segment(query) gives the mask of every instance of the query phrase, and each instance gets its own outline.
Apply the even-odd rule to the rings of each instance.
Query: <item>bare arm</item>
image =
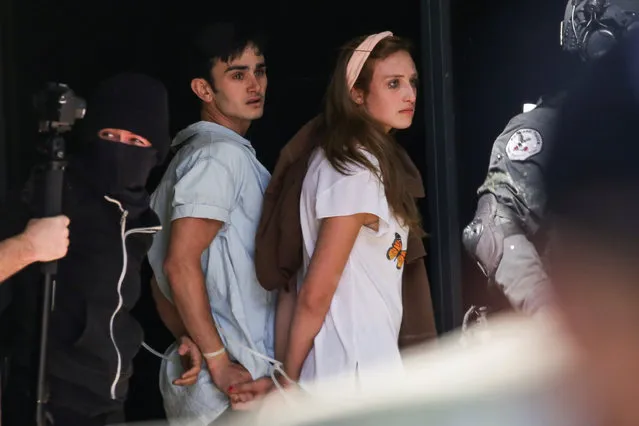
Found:
[[[314,339],[320,330],[322,326],[344,269],[361,227],[366,223],[370,222],[370,214],[357,214],[351,216],[335,217],[327,218],[322,221],[316,246],[308,271],[300,290],[295,308],[285,359],[285,370],[292,380],[298,380],[303,363],[313,345]]]
[[[201,255],[210,245],[222,226],[222,222],[215,220],[195,218],[182,218],[173,221],[170,242],[166,259],[164,263],[164,269],[171,287],[174,302],[180,317],[189,335],[204,353],[215,352],[223,348],[223,344],[215,326],[210,310],[209,298],[206,290],[205,279],[201,266]],[[228,358],[226,354],[219,358]]]
[[[35,254],[32,245],[24,238],[23,233],[19,235],[0,242],[0,281],[4,281],[30,264],[36,261],[35,258]]]
[[[251,374],[242,366],[232,362],[225,351],[207,359],[206,353],[215,353],[225,348],[216,328],[211,313],[204,275],[201,266],[201,255],[209,246],[224,223],[216,220],[186,217],[173,221],[170,242],[164,268],[171,287],[175,306],[188,335],[205,356],[208,369],[215,385],[220,391],[228,393],[232,385],[252,380]],[[245,397],[240,395],[240,401],[244,401]]]
[[[285,359],[289,335],[297,298],[297,291],[296,286],[294,283],[288,292],[281,290],[278,293],[277,305],[275,323],[275,359],[282,361]]]
[[[159,315],[164,324],[176,339],[188,334],[177,309],[162,293],[159,288],[155,276],[151,280],[151,285],[152,295]]]
[[[33,262],[41,261],[45,262],[58,259],[66,255],[69,243],[68,218],[64,216],[59,216],[48,218],[31,220],[25,230],[19,235],[0,242],[0,284]]]
[[[202,358],[201,352],[197,346],[188,335],[183,323],[176,308],[164,295],[159,288],[155,277],[153,276],[150,283],[153,298],[155,302],[158,313],[162,321],[179,343],[178,349],[178,353],[181,357],[183,369],[182,375],[173,381],[173,384],[179,386],[187,386],[196,383],[199,374],[201,370]]]

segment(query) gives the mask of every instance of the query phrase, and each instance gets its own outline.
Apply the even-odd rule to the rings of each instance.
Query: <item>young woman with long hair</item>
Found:
[[[393,129],[407,129],[412,123],[416,102],[417,73],[407,42],[389,32],[353,39],[341,51],[326,97],[326,105],[315,134],[319,145],[311,155],[302,187],[300,201],[300,219],[303,241],[303,264],[299,276],[296,299],[292,309],[289,330],[275,332],[288,335],[284,359],[284,370],[289,378],[302,384],[338,375],[351,375],[356,385],[364,384],[378,366],[402,370],[398,338],[402,317],[402,279],[408,232],[422,234],[417,206],[406,184],[407,172],[406,154],[393,137]],[[273,387],[268,379],[239,386],[238,390],[259,394]],[[280,292],[280,304],[286,303],[286,293]]]
[[[416,101],[417,74],[408,43],[388,32],[354,40],[347,44],[339,56],[334,74],[328,88],[318,148],[311,156],[300,199],[300,214],[304,246],[303,279],[299,281],[297,301],[291,325],[284,364],[285,371],[294,380],[305,382],[337,375],[353,375],[360,384],[379,365],[402,367],[397,341],[402,318],[402,275],[408,231],[421,232],[418,209],[405,184],[406,171],[402,157],[402,151],[392,135],[392,129],[407,129],[412,123]]]

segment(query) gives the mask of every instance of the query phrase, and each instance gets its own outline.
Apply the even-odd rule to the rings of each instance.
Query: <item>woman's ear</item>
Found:
[[[359,105],[363,105],[364,101],[364,95],[362,89],[352,88],[350,92],[351,99],[357,104]]]

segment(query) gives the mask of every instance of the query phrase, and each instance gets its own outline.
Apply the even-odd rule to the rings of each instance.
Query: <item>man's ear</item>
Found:
[[[191,80],[191,88],[194,94],[204,102],[208,103],[212,102],[214,98],[214,94],[212,89],[209,83],[205,79],[201,78],[195,78]]]
[[[357,104],[359,105],[363,105],[364,101],[364,94],[362,90],[356,88],[352,88],[350,92],[351,99]]]

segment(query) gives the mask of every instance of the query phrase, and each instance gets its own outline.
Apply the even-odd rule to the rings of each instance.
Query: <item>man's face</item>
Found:
[[[639,404],[635,401],[639,391],[639,305],[639,270],[636,259],[616,247],[606,247],[609,243],[593,239],[589,240],[577,235],[568,236],[563,235],[559,244],[553,246],[551,257],[551,280],[555,289],[560,313],[571,335],[584,356],[585,364],[584,377],[592,386],[596,399],[604,409],[606,416],[612,416],[611,423],[620,426],[639,424]]]
[[[241,56],[228,62],[217,61],[212,70],[214,86],[213,101],[221,113],[231,119],[251,121],[260,118],[263,114],[267,81],[265,61],[264,56],[257,51],[253,46],[249,45],[244,51]]]

